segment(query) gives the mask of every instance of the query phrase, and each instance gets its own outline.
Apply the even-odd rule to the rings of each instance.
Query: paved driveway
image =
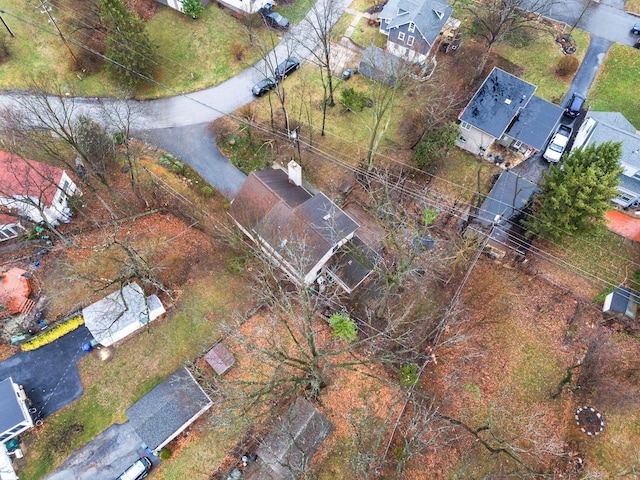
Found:
[[[98,435],[91,441],[75,452],[53,473],[46,477],[46,480],[113,480],[142,455],[147,455],[152,461],[154,465],[160,462],[158,458],[146,454],[142,446],[142,441],[128,421],[123,424],[114,424]]]
[[[37,415],[44,418],[50,415],[73,401],[82,395],[83,391],[79,376],[77,365],[78,360],[87,353],[81,350],[82,343],[90,340],[91,336],[86,326],[82,326],[52,343],[35,350],[26,352],[21,352],[0,363],[0,380],[11,376],[15,382],[24,386],[25,391],[32,402],[32,407],[37,409]]]

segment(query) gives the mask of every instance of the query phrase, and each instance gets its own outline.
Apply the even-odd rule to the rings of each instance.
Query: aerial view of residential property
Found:
[[[0,480],[331,480],[640,479],[640,0],[4,0],[0,12]]]

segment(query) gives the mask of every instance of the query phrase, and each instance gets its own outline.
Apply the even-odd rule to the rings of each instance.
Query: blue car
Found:
[[[267,93],[271,90],[276,87],[276,77],[267,77],[256,84],[252,88],[252,92],[254,96],[259,97]]]

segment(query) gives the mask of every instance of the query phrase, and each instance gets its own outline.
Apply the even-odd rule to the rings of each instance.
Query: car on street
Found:
[[[147,477],[149,472],[152,468],[152,464],[149,458],[145,456],[142,456],[119,476],[116,480],[140,480]]]
[[[576,92],[574,93],[569,101],[568,105],[565,109],[564,114],[570,117],[574,117],[574,118],[579,116],[582,109],[586,100],[585,96],[581,94]]]
[[[635,23],[631,30],[631,33],[636,35],[640,35],[640,23]]]
[[[633,45],[634,48],[640,49],[640,39],[637,40],[639,41],[636,41]]]
[[[557,130],[544,153],[543,154],[543,158],[550,162],[558,163],[559,162],[566,148],[571,136],[572,128],[566,125],[560,125]]]
[[[275,77],[267,77],[260,81],[252,87],[252,92],[254,96],[259,97],[267,93],[271,90],[276,87],[277,82]]]
[[[274,71],[274,76],[275,74],[276,79],[281,80],[287,77],[291,73],[296,70],[300,68],[300,61],[295,57],[289,57],[284,61],[279,64]]]
[[[270,8],[263,7],[259,11],[260,14],[268,27],[275,29],[284,31],[289,29],[290,23],[288,19],[284,17],[279,13],[274,11]]]

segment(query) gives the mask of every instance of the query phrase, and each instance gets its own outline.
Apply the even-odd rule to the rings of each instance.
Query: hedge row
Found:
[[[52,342],[76,329],[84,323],[84,318],[80,315],[75,317],[74,317],[69,320],[54,327],[29,341],[22,344],[21,349],[24,351],[34,350]]]

